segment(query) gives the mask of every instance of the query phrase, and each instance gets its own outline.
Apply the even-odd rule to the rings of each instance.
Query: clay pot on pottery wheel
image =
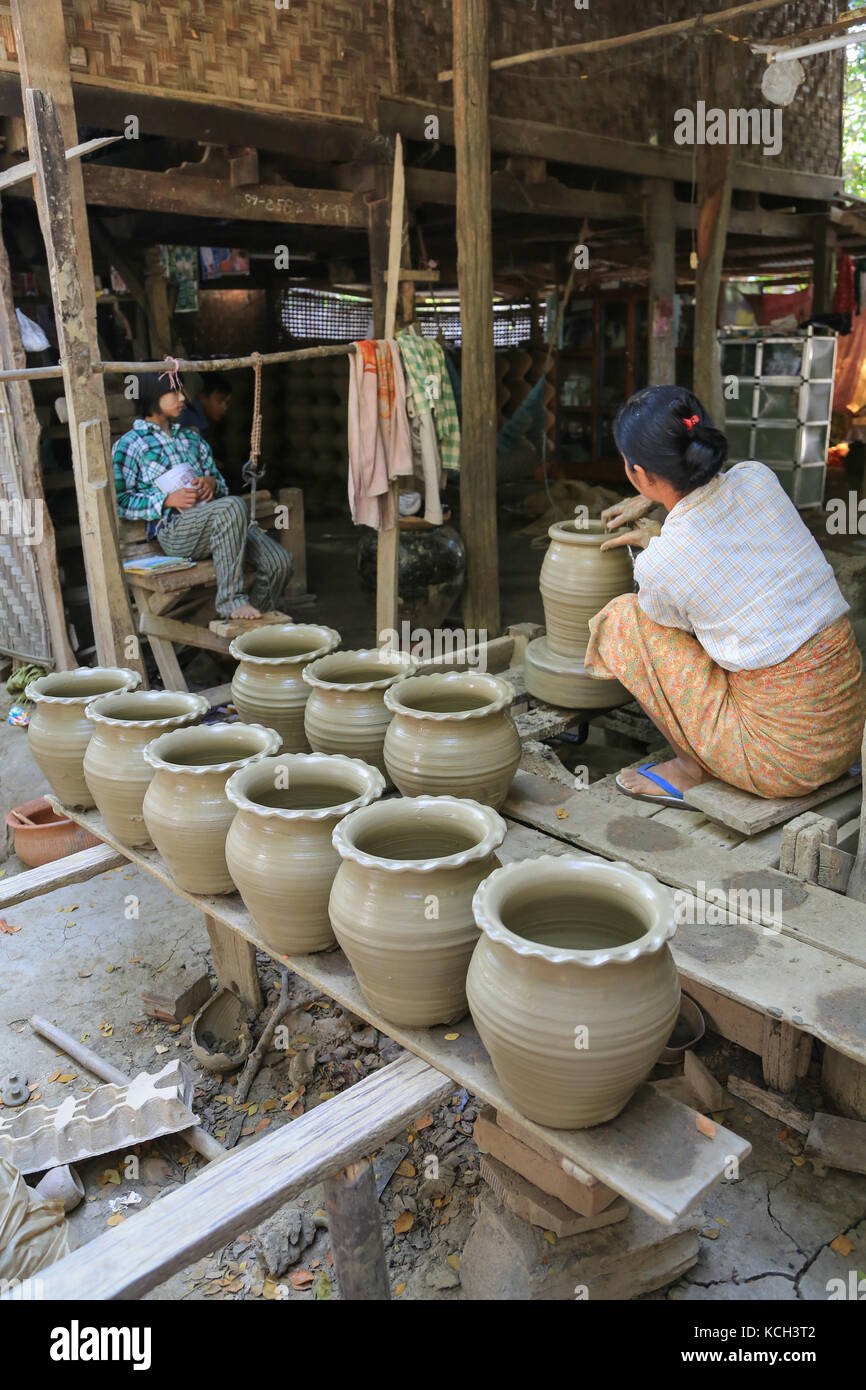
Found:
[[[475,802],[448,797],[385,800],[348,815],[334,830],[333,843],[343,861],[331,889],[330,918],[337,940],[349,959],[367,1002],[391,1023],[420,1027],[455,1021],[466,1013],[466,971],[479,935],[472,914],[472,897],[480,881],[499,863],[494,853],[505,837],[507,825],[494,811]]]
[[[328,910],[329,894],[341,860],[331,841],[335,825],[345,815],[375,801],[385,791],[385,780],[380,771],[356,759],[317,753],[273,756],[231,775],[225,792],[237,811],[226,839],[226,855],[229,871],[265,943],[281,955],[305,954],[323,950],[336,945]]]
[[[28,733],[29,748],[40,769],[60,801],[67,807],[93,808],[94,802],[84,776],[83,759],[94,728],[86,717],[85,710],[91,700],[108,693],[136,689],[142,677],[136,672],[125,668],[80,667],[69,671],[55,672],[30,682],[25,689],[26,698],[34,702]]]
[[[312,688],[303,716],[306,738],[314,751],[358,757],[386,774],[383,751],[385,735],[393,715],[384,702],[385,691],[397,682],[415,674],[418,665],[410,656],[397,653],[387,655],[376,649],[339,652],[317,659],[303,670],[303,681]]]
[[[618,681],[595,679],[585,674],[583,662],[589,638],[589,622],[612,598],[633,590],[633,571],[627,548],[619,547],[603,552],[599,549],[604,540],[611,538],[600,521],[589,521],[579,528],[573,520],[552,525],[548,532],[551,542],[541,567],[540,586],[545,615],[546,634],[527,645],[524,660],[527,691],[543,701],[564,708],[604,708],[627,702],[631,697]]]
[[[198,722],[209,709],[207,697],[186,692],[153,690],[115,693],[97,698],[87,706],[86,714],[95,729],[84,757],[84,775],[92,796],[110,834],[124,846],[149,846],[151,842],[144,821],[142,808],[145,792],[155,773],[143,756],[143,749],[160,734]]]
[[[230,990],[222,987],[196,1013],[190,1029],[190,1046],[198,1062],[209,1071],[225,1072],[237,1069],[245,1062],[253,1047],[253,1039],[247,1022],[246,1009],[242,1001]]]
[[[181,890],[197,894],[225,894],[236,890],[225,859],[225,839],[235,811],[225,792],[226,781],[233,773],[278,751],[281,739],[274,730],[257,725],[218,723],[171,731],[150,742],[143,751],[144,760],[156,771],[144,797],[143,814],[148,834]]]
[[[520,738],[509,709],[514,694],[508,683],[495,677],[469,672],[453,672],[412,677],[385,690],[385,705],[394,715],[385,735],[384,752],[386,770],[397,788],[406,796],[429,794],[467,797],[498,809],[503,805],[521,756]]]
[[[675,931],[673,894],[650,876],[623,863],[567,856],[544,856],[499,868],[480,885],[472,906],[482,934],[469,967],[467,991],[472,1016],[506,1096],[525,1117],[553,1128],[580,1129],[615,1118],[657,1061],[679,1013],[680,989],[676,967],[667,943]]]
[[[280,733],[285,753],[309,751],[304,729],[304,710],[311,688],[302,680],[302,670],[310,662],[334,650],[340,643],[340,634],[329,627],[305,624],[278,624],[252,630],[234,639],[228,649],[239,664],[231,684],[232,699],[242,721],[249,723],[260,723]]]

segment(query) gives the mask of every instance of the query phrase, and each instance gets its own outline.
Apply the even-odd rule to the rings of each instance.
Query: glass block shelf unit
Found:
[[[756,458],[772,469],[795,504],[802,508],[822,504],[825,483],[837,341],[835,335],[821,335],[810,329],[803,335],[757,339],[734,334],[721,336],[721,368],[725,386],[725,431],[728,439],[730,463]],[[736,395],[732,397],[732,378],[736,383]]]

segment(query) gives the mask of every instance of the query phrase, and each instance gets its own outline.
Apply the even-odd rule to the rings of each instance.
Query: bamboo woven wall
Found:
[[[271,0],[64,0],[73,70],[88,77],[172,92],[353,119],[375,125],[376,98],[394,91],[387,0],[286,0],[287,9]],[[641,142],[656,136],[661,145],[673,145],[673,112],[699,98],[695,40],[676,37],[586,58],[556,59],[492,74],[491,109],[499,115],[554,123]],[[627,32],[721,8],[723,0],[591,0],[587,9],[577,10],[572,0],[491,0],[493,57]],[[807,59],[805,83],[784,116],[784,146],[773,165],[831,174],[840,173],[843,58],[842,50]],[[397,91],[436,104],[451,105],[451,84],[438,82],[437,71],[451,66],[451,0],[393,0]],[[753,16],[744,32],[759,39],[825,22],[841,12],[843,0],[793,0],[788,4]],[[744,43],[731,43],[732,60],[744,64],[742,105],[761,105],[760,80],[764,58],[749,54]],[[16,60],[10,16],[0,13],[0,60]]]

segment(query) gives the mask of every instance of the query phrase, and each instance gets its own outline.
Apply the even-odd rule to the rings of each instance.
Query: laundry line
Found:
[[[92,363],[91,369],[94,374],[158,373],[169,369],[181,371],[192,371],[201,373],[251,367],[259,363],[266,365],[352,354],[356,351],[354,343],[346,343],[229,358],[215,358],[192,360],[169,358],[154,362],[100,361]],[[58,364],[53,366],[21,368],[0,370],[0,381],[59,379],[63,377],[63,366]]]

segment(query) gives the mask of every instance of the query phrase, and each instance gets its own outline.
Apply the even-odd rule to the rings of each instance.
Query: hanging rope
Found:
[[[242,469],[243,480],[250,485],[250,522],[254,524],[256,517],[256,499],[257,481],[263,474],[264,470],[258,465],[261,449],[261,432],[262,424],[261,401],[262,359],[260,352],[251,353],[253,359],[254,387],[253,412],[252,416],[249,459]]]

